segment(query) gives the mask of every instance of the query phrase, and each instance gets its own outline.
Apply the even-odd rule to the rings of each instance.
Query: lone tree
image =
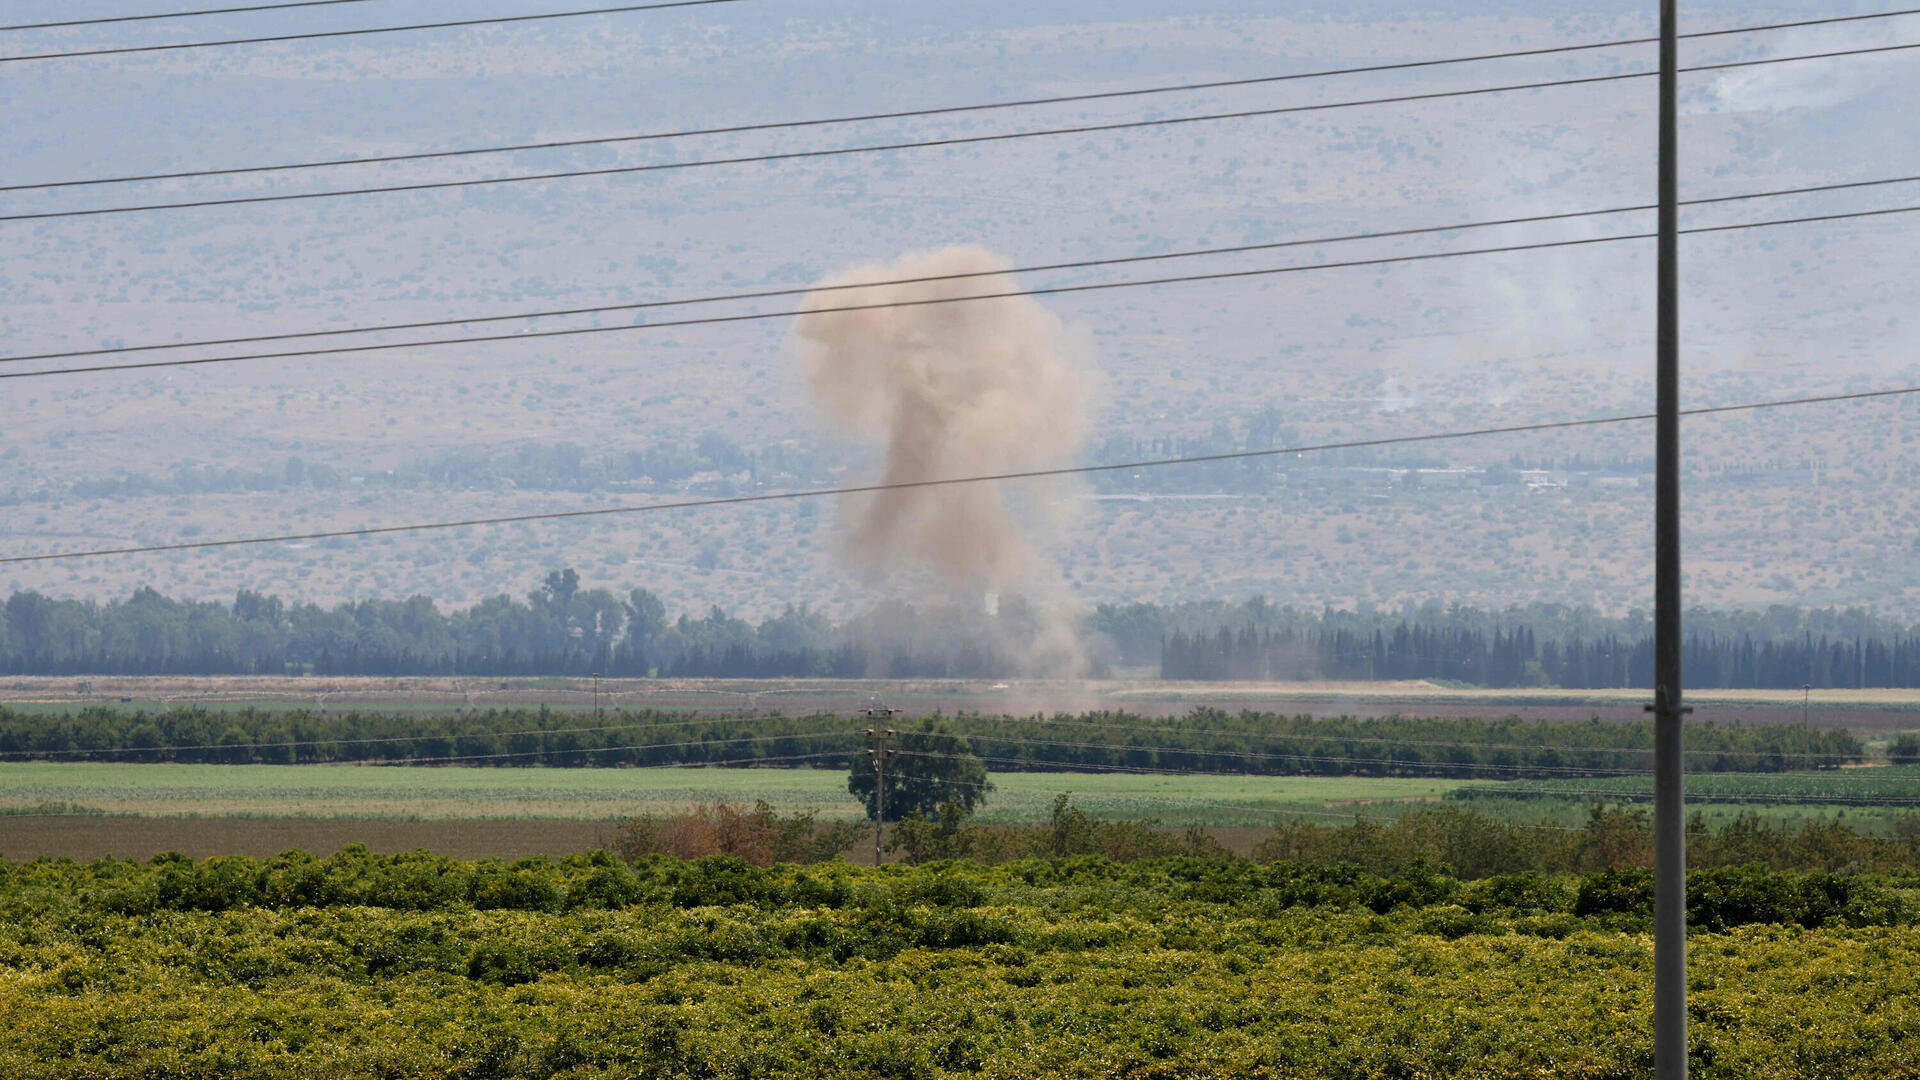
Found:
[[[1903,734],[1893,741],[1888,750],[1889,763],[1896,765],[1909,765],[1920,763],[1920,735],[1910,734]]]
[[[970,814],[993,789],[984,763],[973,754],[965,738],[947,731],[931,718],[923,721],[920,730],[903,730],[889,739],[886,747],[892,751],[885,764],[885,821],[897,821],[916,811],[925,817],[937,816],[941,807],[951,802]],[[854,754],[848,780],[849,793],[864,802],[869,819],[876,815],[876,771],[873,757],[865,753]]]

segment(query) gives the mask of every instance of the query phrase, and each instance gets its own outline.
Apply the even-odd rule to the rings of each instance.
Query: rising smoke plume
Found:
[[[1054,466],[1065,462],[1083,437],[1088,394],[1087,349],[1038,303],[1025,297],[849,311],[829,309],[914,302],[1015,290],[1004,263],[978,247],[950,247],[852,271],[820,283],[804,302],[797,324],[807,381],[821,412],[841,431],[875,441],[885,450],[881,482],[900,483]],[[872,580],[899,566],[933,569],[954,592],[976,596],[1014,584],[1032,567],[1033,551],[997,483],[886,491],[863,498],[847,538],[847,550],[857,569]],[[906,284],[872,283],[958,274],[984,276]]]

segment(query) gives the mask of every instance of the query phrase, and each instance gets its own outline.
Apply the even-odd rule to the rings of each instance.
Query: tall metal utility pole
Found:
[[[1686,896],[1682,650],[1677,209],[1677,0],[1661,0],[1658,167],[1657,361],[1654,712],[1655,720],[1655,1080],[1685,1080],[1688,1074]]]
[[[871,727],[864,732],[874,745],[866,752],[872,757],[875,768],[875,818],[874,847],[876,867],[882,865],[884,857],[885,782],[885,764],[897,752],[887,746],[891,737],[899,734],[895,729]],[[891,718],[898,710],[875,704],[864,711],[870,723]]]

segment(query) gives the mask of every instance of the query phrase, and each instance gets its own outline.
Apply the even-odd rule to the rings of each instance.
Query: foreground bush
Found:
[[[1176,856],[1120,864],[1098,856],[885,868],[756,866],[739,857],[464,861],[349,850],[328,858],[0,863],[0,1074],[12,1078],[252,1077],[741,1078],[1215,1078],[1518,1077],[1628,1078],[1649,1075],[1650,958],[1643,873],[1501,875],[1464,883],[1431,870],[1383,876],[1358,868]],[[1697,872],[1692,994],[1696,1077],[1914,1077],[1920,1040],[1920,933],[1910,923],[1918,877],[1782,873],[1757,869]]]
[[[144,863],[122,860],[0,862],[0,913],[22,922],[76,911],[141,917],[170,913],[347,908],[452,912],[502,910],[544,913],[660,907],[850,908],[979,907],[998,891],[1026,889],[1135,890],[1214,905],[1256,904],[1263,912],[1303,907],[1385,913],[1461,905],[1476,914],[1562,913],[1607,919],[1609,926],[1637,926],[1652,914],[1652,872],[1624,869],[1584,875],[1511,874],[1464,882],[1427,865],[1384,874],[1353,864],[1270,863],[1183,854],[1121,863],[1101,856],[1021,859],[989,867],[963,861],[875,870],[838,863],[760,866],[736,855],[685,859],[649,855],[630,864],[603,852],[565,858],[463,861],[424,853],[380,855],[356,845],[323,859],[296,850],[272,858],[159,856]],[[1689,878],[1691,920],[1710,931],[1756,924],[1904,927],[1918,912],[1910,898],[1920,876],[1782,872],[1753,866],[1692,871]]]

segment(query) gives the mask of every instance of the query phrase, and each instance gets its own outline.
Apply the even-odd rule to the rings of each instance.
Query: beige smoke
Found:
[[[1002,262],[978,247],[954,247],[903,256],[892,264],[863,267],[823,282],[817,288],[853,286],[809,293],[797,325],[808,384],[824,415],[843,432],[871,439],[885,448],[882,483],[901,483],[1049,467],[1065,462],[1084,434],[1087,388],[1084,350],[1040,304],[1026,297],[845,311],[831,309],[1005,292],[1017,289]],[[983,483],[881,492],[862,500],[846,543],[856,566],[872,578],[896,566],[918,565],[933,569],[955,590],[996,589],[1014,582],[1028,569],[1033,554],[998,484]],[[872,283],[957,274],[984,276],[906,284]]]

